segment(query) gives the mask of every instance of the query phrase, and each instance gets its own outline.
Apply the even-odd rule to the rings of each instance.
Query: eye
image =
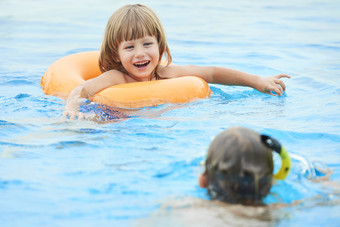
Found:
[[[154,43],[150,42],[145,42],[147,43],[143,43],[145,44],[143,45],[147,47],[152,45]]]
[[[132,45],[128,45],[130,46],[126,46],[124,49],[130,50],[128,49],[133,49],[135,47]]]

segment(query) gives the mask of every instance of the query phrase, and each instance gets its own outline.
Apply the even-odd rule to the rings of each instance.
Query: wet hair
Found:
[[[211,143],[209,148],[205,166],[205,173],[208,179],[208,193],[211,199],[216,199],[224,202],[233,203],[240,203],[246,205],[262,205],[262,198],[266,196],[269,192],[271,187],[273,168],[273,164],[272,151],[264,145],[261,141],[260,135],[254,131],[246,128],[238,127],[231,127],[218,135]]]
[[[164,29],[158,17],[151,9],[146,6],[138,4],[133,5],[127,5],[115,11],[109,20],[106,26],[105,33],[100,52],[99,63],[100,70],[103,72],[115,69],[127,74],[127,73],[123,66],[119,60],[118,48],[122,41],[127,41],[134,40],[148,36],[152,36],[156,38],[158,43],[160,57],[159,62],[162,60],[163,54],[166,58],[166,65],[171,64],[172,58],[166,40]],[[159,78],[157,71],[158,67],[157,65],[153,73],[158,80]]]

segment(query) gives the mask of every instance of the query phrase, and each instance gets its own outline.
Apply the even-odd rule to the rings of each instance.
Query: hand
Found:
[[[261,78],[259,84],[259,89],[256,90],[260,90],[258,91],[269,94],[275,96],[275,95],[282,96],[282,95],[286,88],[284,82],[280,79],[284,77],[287,78],[291,78],[289,75],[285,74],[280,74],[278,75],[272,76],[264,78]],[[276,94],[272,93],[275,92]]]
[[[66,119],[68,118],[73,120],[78,118],[79,119],[85,119],[85,117],[84,113],[80,112],[80,106],[83,102],[83,101],[87,99],[79,98],[68,98],[66,102],[66,103],[63,114],[63,118]]]
[[[79,119],[85,119],[85,117],[84,113],[83,113],[79,111],[68,110],[64,110],[63,114],[63,118],[66,119],[68,118],[72,120]]]

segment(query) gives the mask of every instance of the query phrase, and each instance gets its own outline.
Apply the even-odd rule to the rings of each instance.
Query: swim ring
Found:
[[[132,83],[117,85],[105,89],[90,98],[90,100],[99,104],[110,106],[128,108],[135,108],[151,106],[167,103],[186,103],[197,99],[209,97],[211,92],[207,83],[201,78],[193,76],[185,76],[171,79]],[[53,63],[46,71],[41,80],[41,86],[45,94],[55,96],[66,99],[72,90],[87,80],[99,76],[101,72],[98,65],[99,51],[89,51],[66,56]]]

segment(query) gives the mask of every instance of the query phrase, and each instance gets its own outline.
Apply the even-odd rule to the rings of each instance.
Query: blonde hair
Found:
[[[119,60],[118,48],[121,42],[133,40],[145,37],[146,36],[152,36],[156,38],[158,42],[160,58],[159,63],[165,54],[167,66],[171,63],[172,59],[166,40],[164,29],[158,17],[151,9],[146,6],[138,4],[133,5],[127,5],[114,12],[107,24],[100,52],[99,63],[100,70],[103,72],[115,69],[125,73],[127,73]],[[157,72],[158,64],[153,73],[158,80],[159,78]]]

